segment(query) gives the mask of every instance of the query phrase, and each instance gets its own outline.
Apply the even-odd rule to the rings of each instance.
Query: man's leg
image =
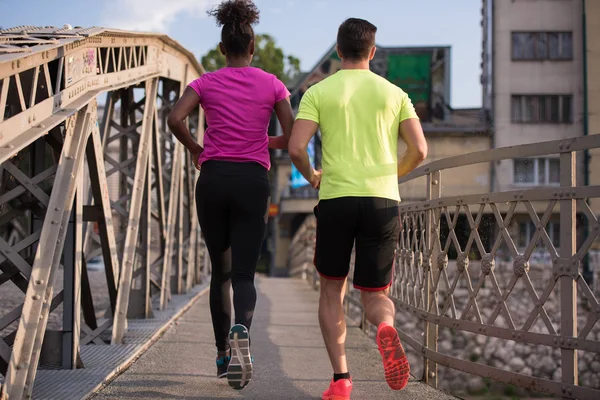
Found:
[[[328,389],[322,395],[323,400],[336,400],[349,399],[352,388],[352,383],[348,369],[345,350],[346,326],[343,305],[344,290],[349,267],[356,229],[357,211],[357,202],[355,198],[338,198],[321,201],[315,212],[317,219],[317,232],[315,256],[315,266],[321,277],[321,283],[319,307],[319,320],[324,340],[334,372],[333,378]]]
[[[367,319],[378,327],[377,336],[377,343],[382,357],[386,381],[392,389],[399,390],[405,387],[409,380],[410,372],[408,361],[397,332],[393,326],[395,314],[394,304],[387,296],[392,281],[395,264],[396,248],[399,231],[398,212],[397,201],[379,198],[362,198],[361,203],[361,213],[356,241],[356,258],[354,276],[354,286],[362,291],[361,298],[365,311]]]
[[[388,297],[389,289],[379,291],[361,291],[361,299],[367,320],[372,324],[379,327],[383,322],[393,327],[394,324],[395,308],[392,300]]]
[[[319,322],[328,354],[335,374],[344,374],[348,373],[348,369],[345,350],[346,328],[345,317],[343,306],[343,301],[345,290],[346,279],[338,280],[329,279],[321,277],[320,282],[319,317]]]

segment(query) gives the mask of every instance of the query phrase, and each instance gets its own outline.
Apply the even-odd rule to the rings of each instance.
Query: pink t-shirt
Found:
[[[200,96],[200,104],[204,110],[208,127],[204,136],[204,150],[200,157],[200,163],[210,160],[217,160],[239,162],[256,162],[270,170],[270,160],[268,148],[268,127],[273,110],[276,103],[290,96],[288,89],[276,76],[254,67],[233,68],[227,67],[217,71],[205,74],[188,85]]]

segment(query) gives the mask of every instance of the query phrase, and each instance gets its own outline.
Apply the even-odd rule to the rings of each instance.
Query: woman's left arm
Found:
[[[193,111],[200,102],[200,98],[194,89],[187,87],[182,96],[177,102],[171,112],[168,118],[167,123],[169,127],[175,136],[187,149],[191,153],[193,162],[196,168],[199,169],[199,157],[203,150],[203,149],[194,139],[191,135],[184,121]]]

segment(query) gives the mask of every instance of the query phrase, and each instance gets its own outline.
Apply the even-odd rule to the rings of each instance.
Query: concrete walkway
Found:
[[[266,399],[319,399],[321,393],[328,385],[332,373],[318,324],[317,315],[318,294],[303,281],[290,279],[259,278],[257,282],[258,290],[258,302],[252,328],[252,353],[255,359],[254,378],[247,388],[238,392],[230,389],[225,380],[216,380],[215,375],[215,349],[207,296],[202,296],[192,308],[151,348],[125,372],[93,398],[98,399]],[[414,380],[401,392],[392,392],[383,379],[383,368],[375,343],[355,327],[349,327],[347,342],[349,363],[354,382],[353,399],[454,399]]]

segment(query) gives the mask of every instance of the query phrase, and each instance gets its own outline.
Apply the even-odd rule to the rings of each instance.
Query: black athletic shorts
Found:
[[[361,290],[372,291],[385,290],[391,285],[400,228],[399,221],[398,202],[394,200],[374,197],[344,197],[327,200],[321,200],[314,211],[317,218],[317,233],[315,257],[314,261],[318,272],[324,278],[338,280],[345,279],[348,275],[353,246],[355,246],[355,265],[353,281],[354,287]]]

